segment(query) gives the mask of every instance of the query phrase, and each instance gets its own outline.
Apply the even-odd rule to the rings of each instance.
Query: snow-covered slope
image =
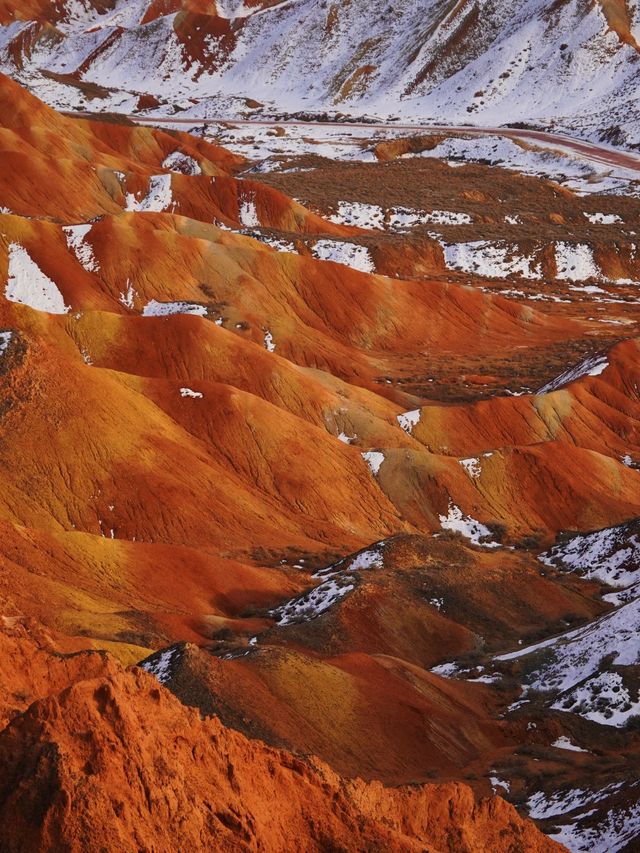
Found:
[[[638,582],[640,551],[638,544],[638,518],[619,526],[565,538],[538,558],[546,565],[567,572],[574,572],[588,579],[597,579],[616,590],[605,595],[605,600],[617,606],[614,610],[581,627],[532,645],[498,656],[495,662],[529,661],[523,681],[523,703],[528,702],[532,691],[547,695],[550,708],[576,713],[588,719],[605,725],[621,727],[640,712],[640,697],[633,676],[629,682],[627,668],[640,665],[640,590]]]
[[[565,571],[575,572],[587,578],[596,578],[613,587],[631,589],[640,582],[640,519],[635,519],[625,524],[589,533],[575,535],[557,544],[540,556],[541,562]],[[613,593],[606,597],[615,596],[615,604],[621,593]]]
[[[566,535],[538,558],[545,566],[600,581],[615,590],[603,597],[616,608],[586,624],[545,640],[495,657],[487,670],[483,667],[467,670],[455,663],[444,664],[434,669],[440,676],[466,678],[479,682],[504,684],[511,667],[516,667],[522,686],[521,697],[508,708],[521,717],[529,717],[528,731],[536,730],[547,715],[556,712],[556,719],[574,726],[576,716],[609,731],[624,730],[630,738],[640,716],[640,694],[638,690],[638,673],[640,666],[640,547],[638,543],[640,520],[636,518],[622,525],[582,534]],[[591,774],[597,765],[597,760],[577,784],[554,782],[551,791],[543,789],[541,776],[536,778],[526,803],[530,817],[545,821],[545,832],[575,853],[605,853],[638,849],[638,784],[628,768],[602,786]],[[587,753],[563,735],[552,743],[550,747]],[[586,731],[582,720],[574,731]],[[509,791],[513,780],[501,783]]]
[[[164,15],[145,0],[117,0],[107,12],[102,4],[67,2],[42,4],[37,23],[17,21],[6,10],[0,36],[0,68],[32,85],[46,100],[91,108],[135,109],[141,92],[156,96],[162,113],[176,106],[193,115],[217,115],[231,109],[229,97],[249,98],[286,112],[304,109],[367,113],[463,123],[496,124],[519,121],[552,123],[620,143],[632,143],[639,116],[636,94],[639,69],[636,36],[640,31],[640,7],[625,2],[569,0],[553,4],[540,0],[466,0],[457,3],[427,0],[320,3],[315,0],[290,0],[276,4],[218,4],[218,14],[197,14],[188,3],[163,5]],[[68,87],[69,76],[114,91],[104,92]]]

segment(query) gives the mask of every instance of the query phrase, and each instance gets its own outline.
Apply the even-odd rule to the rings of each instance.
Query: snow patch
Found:
[[[349,571],[358,571],[376,569],[382,568],[384,564],[382,550],[374,550],[372,549],[363,551],[356,555],[349,568]]]
[[[171,184],[171,174],[163,174],[150,177],[147,195],[141,200],[137,200],[134,194],[128,192],[125,198],[125,210],[129,212],[162,212],[167,210],[171,206],[175,207],[173,200]]]
[[[356,587],[354,582],[346,582],[341,578],[331,578],[301,596],[295,598],[271,611],[269,615],[275,619],[278,626],[284,626],[299,622],[305,622],[316,618],[328,610],[345,597]]]
[[[368,465],[373,475],[377,477],[381,466],[385,460],[385,457],[383,453],[375,451],[362,452],[362,457]]]
[[[601,278],[601,273],[594,260],[591,248],[584,244],[572,244],[558,241],[555,245],[555,254],[557,274],[557,278],[561,280],[580,281],[597,278]]]
[[[388,227],[392,230],[403,230],[426,224],[428,220],[426,218],[427,214],[423,211],[402,207],[398,207],[388,210]]]
[[[368,548],[356,553],[343,558],[336,563],[321,569],[314,573],[313,577],[318,579],[330,576],[333,577],[337,576],[348,577],[349,572],[360,571],[366,571],[374,569],[382,569],[384,566],[384,549],[386,544],[386,540],[381,540]]]
[[[583,808],[592,801],[589,792],[582,789],[571,789],[554,793],[550,796],[544,792],[538,792],[529,797],[527,804],[530,818],[535,820],[546,819],[573,811],[578,808]]]
[[[92,228],[92,223],[86,223],[62,227],[66,237],[67,246],[75,255],[79,262],[87,272],[99,272],[99,265],[94,255],[92,246],[84,241]]]
[[[589,751],[582,748],[575,744],[567,737],[563,735],[556,739],[550,746],[560,749],[577,752],[588,753]]]
[[[605,815],[599,820],[596,826],[582,826],[578,818],[562,826],[555,832],[549,833],[549,837],[553,840],[564,845],[574,853],[620,853],[624,850],[633,849],[629,845],[636,841],[640,835],[640,801],[625,808],[619,809],[609,809]],[[578,817],[590,817],[595,810],[589,810]]]
[[[459,459],[460,465],[464,468],[469,476],[474,479],[480,478],[481,472],[481,463],[479,457],[469,457],[471,458]]]
[[[180,657],[180,648],[177,646],[172,646],[156,654],[140,664],[142,669],[155,676],[161,684],[165,684],[172,676],[172,669],[178,661]]]
[[[526,675],[525,692],[532,690],[557,694],[552,707],[557,710],[574,712],[605,725],[623,726],[629,717],[640,712],[640,696],[632,697],[620,674],[602,668],[635,665],[640,664],[640,599],[634,599],[615,610],[582,627],[514,652],[497,656],[497,661],[508,661],[543,652],[541,663]]]
[[[165,303],[152,300],[145,305],[142,312],[142,316],[147,317],[151,317],[166,316],[178,314],[187,314],[201,316],[207,316],[207,311],[206,307],[197,303],[193,303],[184,301],[168,302]]]
[[[120,303],[131,310],[134,310],[135,299],[137,295],[136,291],[130,283],[129,279],[127,279],[127,286],[126,290],[120,293],[119,298]]]
[[[328,217],[329,221],[339,224],[343,224],[366,229],[379,230],[383,230],[384,226],[384,211],[379,205],[369,204],[353,201],[340,201],[336,212],[332,214]]]
[[[450,500],[447,515],[439,515],[440,524],[443,529],[454,531],[460,533],[474,544],[493,548],[500,547],[499,543],[486,541],[492,534],[491,530],[480,522],[463,513],[462,510]]]
[[[12,242],[8,247],[8,279],[5,291],[6,298],[10,301],[26,305],[36,310],[54,314],[64,314],[70,312],[70,307],[65,305],[63,296],[55,283],[44,274],[22,246]]]
[[[192,157],[180,151],[176,150],[165,158],[162,163],[162,167],[169,170],[187,175],[201,175],[202,171],[197,161]]]
[[[367,247],[352,243],[326,239],[322,239],[317,241],[313,249],[313,256],[319,260],[329,261],[347,266],[359,271],[371,274],[375,273],[375,266]]]
[[[576,535],[564,542],[557,544],[539,556],[539,560],[546,565],[555,567],[561,570],[575,572],[588,579],[595,578],[611,586],[620,587],[627,587],[640,582],[640,527],[633,528],[626,524],[589,533]]]
[[[343,432],[338,433],[338,439],[342,442],[349,445],[357,439],[356,435],[349,436]]]
[[[272,333],[267,330],[264,334],[264,347],[270,352],[274,352],[276,348],[276,344],[274,343]]]
[[[545,385],[536,392],[538,394],[543,394],[560,389],[566,385],[579,379],[586,376],[597,376],[603,373],[609,363],[606,355],[595,355],[586,358],[581,362],[563,373],[550,382]]]
[[[555,702],[552,707],[557,710],[576,713],[585,718],[601,724],[617,727],[624,727],[629,718],[640,714],[640,695],[633,699],[620,674],[616,672],[604,672],[578,685]]]
[[[292,253],[297,253],[295,245],[290,241],[274,237],[273,236],[254,232],[239,232],[245,234],[250,237],[257,240],[279,252]]]
[[[593,224],[613,224],[620,223],[623,221],[620,216],[615,214],[593,213],[586,213],[585,211],[584,216]]]
[[[246,227],[260,227],[260,222],[256,208],[255,199],[251,198],[249,199],[241,200],[238,217],[241,224]]]
[[[397,415],[397,420],[402,429],[409,434],[411,434],[415,426],[419,423],[421,416],[421,410],[419,409],[414,410]]]
[[[4,355],[8,348],[12,338],[13,334],[11,331],[0,332],[0,357],[4,356]]]
[[[467,225],[472,224],[473,220],[470,215],[462,212],[455,212],[443,210],[434,210],[430,213],[424,214],[423,219],[424,222],[442,225]]]
[[[541,265],[533,255],[520,255],[516,246],[506,243],[495,243],[487,241],[472,241],[474,242],[448,244],[444,246],[445,263],[449,269],[456,270],[482,277],[504,279],[515,277],[534,280],[540,280],[542,276]]]
[[[510,792],[510,783],[507,781],[499,779],[499,777],[493,775],[489,777],[489,779],[493,793],[503,795]]]

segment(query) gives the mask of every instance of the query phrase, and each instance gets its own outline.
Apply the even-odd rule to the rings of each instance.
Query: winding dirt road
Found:
[[[592,143],[562,134],[555,134],[544,131],[503,127],[481,127],[416,124],[353,122],[332,122],[289,120],[280,121],[264,119],[229,120],[220,118],[207,120],[172,117],[144,117],[136,115],[130,115],[126,117],[138,124],[194,126],[214,124],[226,124],[238,126],[252,126],[313,127],[367,129],[374,131],[386,130],[405,133],[410,132],[425,134],[434,133],[458,133],[476,136],[490,135],[509,138],[572,154],[599,164],[640,173],[640,154],[617,150],[613,148]]]

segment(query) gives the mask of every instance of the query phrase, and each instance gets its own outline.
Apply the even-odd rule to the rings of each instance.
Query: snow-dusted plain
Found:
[[[580,194],[605,193],[638,194],[638,173],[621,166],[612,166],[582,155],[568,147],[538,141],[525,145],[515,139],[487,134],[469,134],[459,133],[447,138],[434,147],[417,154],[406,154],[405,157],[419,156],[444,160],[451,166],[478,163],[498,166],[524,174],[539,177],[547,177]],[[613,224],[610,218],[601,213],[597,219],[589,220],[596,224]],[[508,224],[520,224],[516,218]]]

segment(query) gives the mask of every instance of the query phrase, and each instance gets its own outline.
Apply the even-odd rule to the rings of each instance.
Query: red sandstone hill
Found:
[[[25,702],[35,700],[25,711],[18,711],[0,734],[0,847],[12,853],[40,850],[100,851],[158,850],[280,850],[419,851],[484,852],[561,850],[499,797],[477,801],[467,786],[452,784],[390,790],[377,783],[344,780],[321,761],[292,756],[226,729],[216,718],[204,718],[184,706],[148,675],[138,670],[123,671],[112,659],[96,653],[81,653],[72,657],[47,654],[24,635],[10,636],[0,633],[3,656],[16,650],[29,657],[30,674],[20,674],[20,667],[2,674],[14,685],[19,677]]]

